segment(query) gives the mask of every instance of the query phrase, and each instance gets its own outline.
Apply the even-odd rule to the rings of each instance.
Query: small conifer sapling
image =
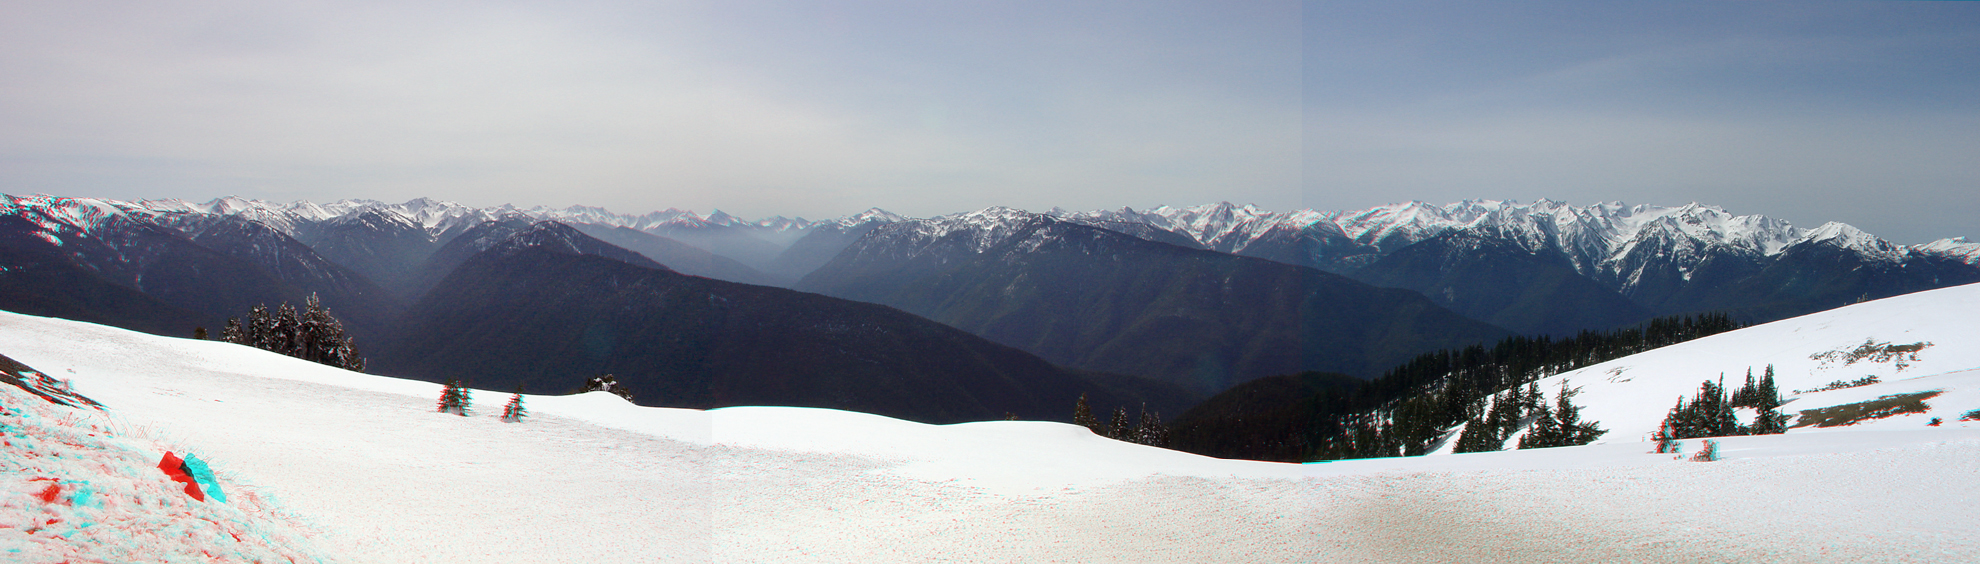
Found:
[[[519,422],[528,415],[523,403],[523,399],[521,393],[522,389],[520,385],[505,406],[501,419],[506,422]]]
[[[467,417],[471,403],[470,392],[457,380],[449,380],[444,386],[440,398],[437,403],[437,411],[444,413],[451,413],[462,416]]]

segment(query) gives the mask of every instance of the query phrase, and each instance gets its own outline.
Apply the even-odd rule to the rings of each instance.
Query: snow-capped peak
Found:
[[[877,207],[873,207],[854,215],[843,217],[833,222],[843,227],[851,227],[871,222],[894,223],[908,220],[908,218],[882,209]]]
[[[884,228],[881,237],[893,239],[911,248],[918,248],[937,241],[948,240],[960,242],[973,252],[981,253],[1005,241],[1033,223],[1049,220],[1048,216],[1014,208],[997,206],[979,210],[924,219],[898,222]]]
[[[1859,254],[1888,262],[1902,262],[1905,252],[1903,248],[1849,225],[1838,222],[1829,222],[1806,233],[1796,244],[1807,243],[1825,244],[1844,249],[1855,251]]]
[[[1954,237],[1935,241],[1913,248],[1924,254],[1956,259],[1971,265],[1980,265],[1980,243],[1968,242],[1965,237]]]

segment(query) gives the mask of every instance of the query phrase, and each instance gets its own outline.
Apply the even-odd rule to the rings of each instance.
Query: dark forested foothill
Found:
[[[1369,382],[1352,382],[1315,375],[1267,378],[1235,386],[1185,413],[1174,422],[1173,448],[1212,456],[1287,461],[1419,455],[1458,425],[1492,417],[1487,407],[1496,393],[1511,397],[1503,405],[1526,405],[1515,415],[1500,413],[1502,427],[1524,428],[1539,419],[1539,391],[1513,391],[1540,378],[1629,355],[1739,328],[1731,317],[1717,313],[1654,319],[1637,327],[1600,332],[1586,331],[1570,338],[1512,337],[1492,347],[1475,346],[1423,354]]]

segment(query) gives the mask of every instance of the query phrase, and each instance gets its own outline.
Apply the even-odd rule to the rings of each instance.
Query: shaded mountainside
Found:
[[[301,301],[307,291],[274,276],[254,263],[201,246],[177,231],[132,217],[113,215],[90,224],[87,231],[65,223],[48,228],[17,215],[0,216],[0,242],[6,250],[8,310],[59,316],[176,336],[189,336],[197,325],[216,332],[229,316],[238,316],[256,304]]]
[[[1389,254],[1352,274],[1355,279],[1377,286],[1408,289],[1424,294],[1437,304],[1474,319],[1485,321],[1521,334],[1567,336],[1589,329],[1604,329],[1637,323],[1652,316],[1649,310],[1577,273],[1569,262],[1554,256],[1534,253],[1503,239],[1468,233],[1448,233],[1413,244]]]
[[[390,210],[373,209],[327,221],[304,232],[300,239],[324,258],[353,270],[382,287],[406,299],[417,298],[417,288],[418,267],[440,246],[434,235],[410,219]]]
[[[0,309],[32,315],[66,318],[164,335],[188,335],[202,318],[201,314],[168,304],[135,289],[109,282],[96,273],[76,263],[43,240],[16,225],[24,222],[18,217],[0,216],[0,268]]]
[[[457,378],[483,388],[562,393],[599,374],[612,373],[642,404],[701,408],[743,405],[831,407],[937,423],[1003,418],[1008,411],[1026,419],[1067,420],[1076,397],[1089,392],[1095,405],[1140,405],[1174,414],[1200,397],[1170,386],[1126,377],[1100,377],[1060,368],[1036,357],[891,308],[780,289],[695,277],[511,238],[464,262],[411,310],[413,321],[396,344],[372,358],[376,371],[436,381]]]
[[[781,279],[757,270],[727,257],[714,254],[702,249],[663,237],[626,227],[595,224],[572,224],[572,226],[587,235],[613,245],[636,252],[678,272],[733,282],[762,285],[785,286],[794,279]]]
[[[1825,242],[1806,242],[1789,247],[1747,275],[1706,290],[1678,294],[1668,308],[1686,311],[1724,310],[1750,322],[1763,322],[1789,318],[1861,302],[1928,290],[1980,282],[1980,269],[1956,259],[1913,252],[1880,261]]]
[[[381,334],[403,313],[406,303],[356,272],[325,259],[303,243],[258,222],[227,216],[201,227],[191,238],[195,243],[234,258],[248,261],[285,282],[318,295],[321,300],[358,335],[369,339]]]
[[[1039,355],[1056,363],[1087,369],[1150,376],[1209,393],[1249,379],[1310,369],[1369,376],[1424,351],[1467,345],[1506,336],[1505,331],[1447,311],[1414,292],[1374,287],[1339,276],[1264,260],[1162,244],[1111,231],[1012,210],[989,211],[999,217],[969,229],[907,221],[881,228],[799,283],[797,289],[894,306]]]

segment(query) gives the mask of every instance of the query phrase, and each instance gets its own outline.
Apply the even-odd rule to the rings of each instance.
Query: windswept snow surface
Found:
[[[509,394],[476,390],[472,418],[434,412],[437,384],[350,373],[226,343],[165,338],[70,321],[0,313],[0,352],[62,378],[124,419],[188,448],[222,473],[223,488],[266,493],[317,531],[315,547],[343,562],[1453,562],[1933,562],[1980,561],[1980,423],[1971,422],[1723,439],[1721,463],[1696,463],[1657,454],[1625,433],[1590,447],[1295,465],[1219,460],[1100,439],[1075,426],[1036,422],[989,422],[934,426],[832,410],[762,407],[702,411],[635,407],[607,394],[525,397],[531,418],[511,425],[496,418]],[[1963,346],[1947,335],[1904,374],[1947,371]],[[1660,393],[1641,398],[1659,411],[1668,400]]]
[[[1563,373],[1537,382],[1541,390],[1553,398],[1564,384],[1579,391],[1574,399],[1584,419],[1599,421],[1609,432],[1597,442],[1637,442],[1647,440],[1679,398],[1695,395],[1704,381],[1722,379],[1730,390],[1743,385],[1749,368],[1757,379],[1772,364],[1788,413],[1878,399],[1882,396],[1929,391],[1941,394],[1925,401],[1931,410],[1860,423],[1843,429],[1922,428],[1933,416],[1954,423],[1966,412],[1980,409],[1980,347],[1980,283],[1887,298],[1719,334]],[[1856,381],[1872,375],[1882,382],[1871,386],[1801,394],[1791,392],[1815,390],[1838,381]],[[1796,428],[1789,433],[1828,432],[1833,429]]]

